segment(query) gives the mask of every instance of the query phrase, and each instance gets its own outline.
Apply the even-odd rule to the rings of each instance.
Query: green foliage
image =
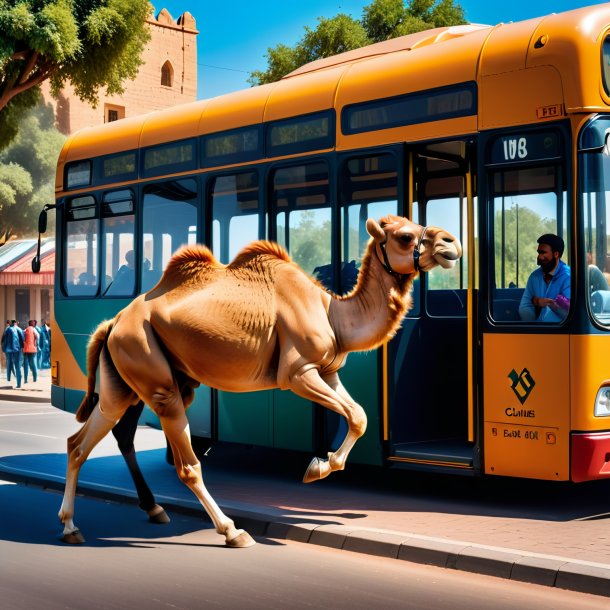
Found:
[[[404,0],[374,0],[364,8],[362,17],[359,21],[348,15],[339,14],[331,18],[318,17],[318,24],[314,30],[305,26],[305,35],[292,47],[282,44],[267,49],[267,70],[252,72],[248,81],[253,85],[257,85],[274,82],[306,63],[322,58],[328,57],[374,43],[428,29],[465,23],[464,10],[453,0],[411,0],[405,4]]]
[[[330,248],[331,240],[331,221],[316,217],[316,213],[313,209],[300,212],[293,212],[291,216],[290,239],[290,254],[293,260],[309,274],[314,275],[314,269],[330,264],[331,258]],[[278,224],[278,241],[284,246],[282,238],[286,228]]]
[[[65,138],[54,126],[53,111],[51,107],[41,104],[28,112],[21,119],[19,133],[11,144],[0,153],[0,234],[9,237],[34,236],[36,232],[38,215],[44,204],[53,202],[57,159]],[[55,215],[50,215],[49,220],[53,219]],[[49,231],[54,228],[50,224]]]
[[[122,94],[124,81],[135,77],[142,62],[141,54],[149,38],[146,20],[152,7],[147,0],[0,0],[0,110],[0,126],[3,136],[0,147],[6,146],[17,131],[18,122],[23,113],[36,104],[40,82],[49,79],[53,94],[57,95],[66,83],[70,82],[79,98],[95,106],[100,90],[104,88],[108,94]]]
[[[495,213],[494,229],[496,237],[495,242],[495,253],[496,287],[508,287],[511,282],[520,287],[524,287],[530,274],[536,267],[537,238],[541,235],[547,233],[556,233],[557,229],[556,219],[543,218],[537,213],[525,206],[513,206],[504,212],[504,246],[502,250],[502,214],[500,210]]]

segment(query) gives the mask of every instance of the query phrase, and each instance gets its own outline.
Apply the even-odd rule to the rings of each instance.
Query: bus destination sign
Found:
[[[558,131],[547,131],[543,132],[517,133],[498,137],[493,142],[488,163],[495,165],[500,164],[546,160],[559,158],[561,154],[560,135]]]

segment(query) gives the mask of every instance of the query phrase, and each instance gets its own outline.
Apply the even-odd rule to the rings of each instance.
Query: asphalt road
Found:
[[[68,546],[56,539],[61,529],[56,515],[61,499],[60,494],[0,481],[0,504],[3,508],[0,528],[0,610],[51,610],[146,609],[251,608],[255,609],[316,608],[451,610],[506,610],[511,609],[608,610],[607,599],[567,591],[385,559],[294,542],[259,539],[257,545],[248,549],[227,549],[221,538],[201,519],[175,514],[170,525],[151,525],[136,507],[79,497],[80,521],[89,538],[84,545]]]

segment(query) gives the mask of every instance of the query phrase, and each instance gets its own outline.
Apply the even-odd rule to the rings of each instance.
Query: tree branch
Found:
[[[52,75],[52,74],[59,67],[55,65],[45,67],[40,66],[38,72],[27,79],[28,80],[23,81],[23,77],[19,80],[19,84],[8,87],[7,88],[0,97],[0,111],[16,96],[24,91],[36,86]]]

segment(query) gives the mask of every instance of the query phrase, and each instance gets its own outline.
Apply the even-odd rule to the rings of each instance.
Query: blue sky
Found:
[[[345,12],[357,18],[361,17],[363,7],[370,4],[371,0],[308,0],[304,3],[287,0],[266,0],[262,2],[239,0],[235,2],[204,2],[200,0],[153,0],[156,15],[164,6],[175,19],[186,10],[195,17],[200,34],[198,38],[198,98],[202,99],[249,87],[247,79],[251,71],[266,68],[265,54],[268,48],[281,43],[293,45],[302,37],[305,25],[315,28],[319,16],[331,17],[340,12]],[[502,22],[518,21],[554,12],[560,12],[584,6],[603,3],[592,0],[513,0],[497,3],[490,0],[462,0],[459,4],[465,9],[467,21],[493,25]]]

